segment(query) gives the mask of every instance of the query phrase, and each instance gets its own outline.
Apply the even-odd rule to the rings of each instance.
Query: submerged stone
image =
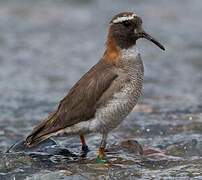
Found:
[[[36,153],[40,153],[54,155],[72,156],[74,156],[68,149],[60,147],[52,138],[49,138],[34,146],[30,147],[27,146],[24,139],[12,145],[7,151],[7,153],[13,153],[18,152],[32,154]]]
[[[120,148],[125,151],[131,153],[135,154],[139,154],[141,155],[143,154],[143,150],[142,146],[138,141],[134,140],[125,140],[127,141],[122,141],[120,144]]]
[[[27,155],[19,153],[15,154],[11,154],[5,153],[6,154],[1,153],[0,156],[0,172],[1,172],[5,173],[17,168],[22,168],[26,166],[30,166],[32,164],[31,161],[31,157],[30,157]]]
[[[167,146],[166,150],[166,154],[172,155],[175,156],[185,157],[188,156],[186,157],[197,156],[202,156],[202,141],[200,141],[196,139],[184,139],[186,140],[179,141],[172,144],[168,146]]]

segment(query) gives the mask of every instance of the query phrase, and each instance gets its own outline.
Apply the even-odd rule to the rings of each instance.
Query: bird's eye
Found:
[[[132,24],[128,21],[123,21],[123,25],[126,27],[130,26]]]

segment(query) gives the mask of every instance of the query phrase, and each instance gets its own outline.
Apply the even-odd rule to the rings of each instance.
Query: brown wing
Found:
[[[103,93],[108,89],[111,83],[117,78],[117,74],[115,74],[113,70],[113,66],[109,64],[103,60],[101,60],[87,72],[72,88],[64,99],[60,103],[57,109],[50,114],[47,119],[42,122],[36,127],[33,130],[26,140],[27,144],[31,146],[44,140],[50,137],[52,133],[56,132],[59,130],[78,123],[82,121],[86,121],[93,117],[95,113],[96,109],[96,102],[98,102]]]

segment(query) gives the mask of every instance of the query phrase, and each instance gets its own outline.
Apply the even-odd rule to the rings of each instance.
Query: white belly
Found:
[[[117,127],[125,118],[132,110],[136,104],[139,97],[141,93],[141,89],[136,89],[134,84],[128,83],[127,83],[121,91],[115,94],[114,95],[113,99],[108,102],[105,106],[98,109],[95,115],[95,118],[91,120],[90,124],[89,125],[89,131],[91,132],[95,132],[106,133]]]

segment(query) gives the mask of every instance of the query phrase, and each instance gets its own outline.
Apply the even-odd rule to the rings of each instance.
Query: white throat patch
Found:
[[[119,23],[127,20],[131,20],[136,16],[138,15],[134,14],[131,14],[133,15],[126,16],[118,17],[111,22],[115,23]]]
[[[136,45],[133,46],[127,49],[123,49],[122,48],[121,53],[124,58],[136,57],[139,53],[136,47]]]

